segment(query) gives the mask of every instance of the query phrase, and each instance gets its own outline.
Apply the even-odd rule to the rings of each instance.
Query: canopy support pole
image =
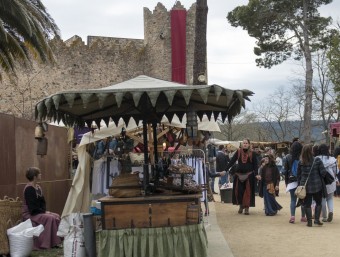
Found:
[[[145,118],[143,120],[143,132],[144,150],[144,155],[143,174],[143,188],[145,193],[147,193],[147,187],[149,183],[149,173],[148,154],[148,139],[147,122]]]
[[[154,160],[155,180],[157,184],[159,177],[158,157],[158,146],[157,129],[157,122],[155,121],[152,122],[153,134],[153,139],[154,157],[155,157]]]

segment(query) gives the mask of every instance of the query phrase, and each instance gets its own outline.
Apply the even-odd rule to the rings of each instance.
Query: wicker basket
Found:
[[[121,198],[137,197],[142,195],[141,190],[140,188],[110,188],[109,190],[109,194],[114,197]]]
[[[18,196],[16,199],[10,198],[9,199],[10,214],[10,218],[11,226],[15,226],[19,224],[22,220],[22,208],[23,202],[19,200],[21,199]]]
[[[138,174],[124,173],[120,175],[112,180],[112,186],[138,186],[139,184],[139,176]]]
[[[8,198],[3,199],[5,200],[0,200],[0,254],[7,255],[9,252],[9,244],[7,234],[7,229],[9,228],[10,214],[10,209],[9,202]]]
[[[112,182],[111,186],[109,190],[109,195],[120,198],[124,198],[140,196],[141,194],[141,187],[139,183],[139,175],[137,174],[132,174],[128,173],[130,174],[122,174],[119,176],[113,179]]]

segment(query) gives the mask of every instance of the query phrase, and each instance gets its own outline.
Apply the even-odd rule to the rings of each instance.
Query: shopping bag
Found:
[[[30,219],[29,219],[24,222],[19,223],[18,225],[11,228],[7,230],[7,233],[9,241],[10,253],[11,257],[18,257],[29,256],[33,248],[33,236],[37,237],[43,232],[44,228],[42,224],[38,226],[35,227],[34,228]]]

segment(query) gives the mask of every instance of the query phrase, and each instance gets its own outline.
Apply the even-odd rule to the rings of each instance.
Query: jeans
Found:
[[[291,216],[295,216],[296,207],[297,197],[295,194],[295,189],[291,189],[290,191],[289,189],[291,199],[290,206],[290,210]],[[304,206],[301,206],[301,217],[305,217],[305,211]]]
[[[327,197],[322,199],[322,216],[323,218],[327,218],[327,206],[328,208],[328,212],[333,212],[333,193],[329,193],[331,194],[327,194]]]
[[[219,179],[218,184],[219,182],[219,187],[220,187],[224,184],[229,182],[229,175],[228,172],[225,176],[221,176]]]
[[[209,165],[210,169],[210,173],[215,174],[216,174],[215,164],[214,162],[210,162]],[[210,184],[212,192],[215,192],[215,176],[213,177],[211,177],[211,184]]]

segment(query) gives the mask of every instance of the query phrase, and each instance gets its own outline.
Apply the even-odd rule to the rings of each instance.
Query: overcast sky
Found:
[[[300,68],[299,64],[291,61],[270,69],[258,68],[255,64],[255,57],[253,50],[256,41],[240,28],[231,27],[226,19],[227,13],[231,11],[237,6],[247,4],[249,0],[208,0],[207,56],[208,64],[208,84],[217,84],[232,89],[248,89],[256,93],[251,99],[253,104],[262,101],[269,94],[274,93],[275,89],[281,86],[287,86]],[[134,0],[126,0],[122,1],[114,0],[41,0],[61,30],[61,36],[65,40],[75,35],[80,36],[86,44],[87,35],[142,39],[144,37],[143,6],[153,11],[158,2],[162,3],[169,11],[176,1],[172,0],[155,1],[151,0],[144,1]],[[340,0],[335,0],[331,4],[321,10],[323,16],[332,16],[334,20],[340,20]],[[196,0],[183,0],[179,2],[188,9]]]

